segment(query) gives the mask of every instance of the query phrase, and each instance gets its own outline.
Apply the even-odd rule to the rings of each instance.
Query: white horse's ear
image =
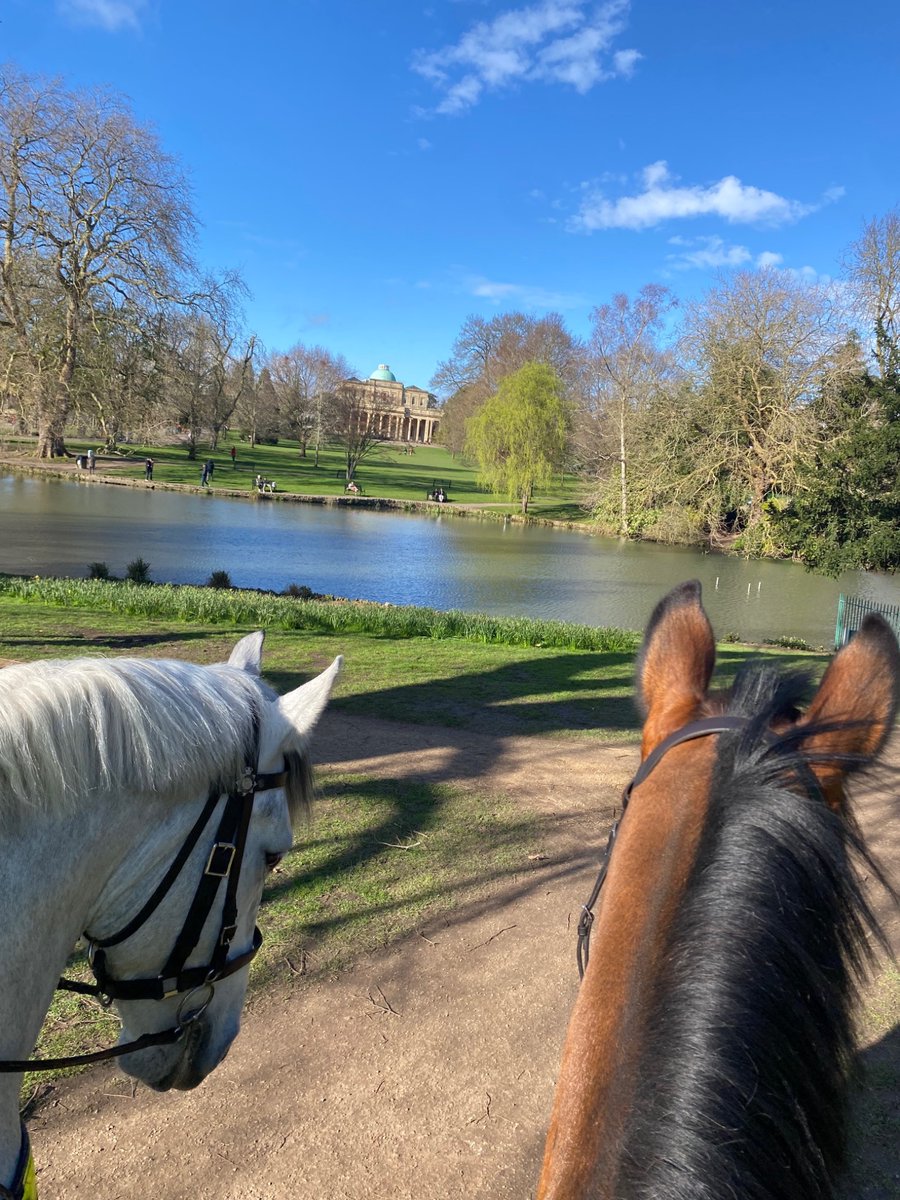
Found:
[[[312,680],[281,697],[278,702],[280,709],[296,735],[302,738],[310,732],[319,718],[327,703],[331,690],[343,664],[343,657],[339,655],[326,670]]]
[[[257,631],[244,637],[235,645],[228,659],[228,665],[244,670],[254,675],[260,676],[264,631]]]

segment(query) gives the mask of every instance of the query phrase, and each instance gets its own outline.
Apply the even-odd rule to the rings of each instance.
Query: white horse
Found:
[[[0,1196],[34,1196],[33,1172],[18,1112],[22,1060],[30,1056],[67,957],[82,932],[90,940],[101,992],[114,998],[123,1024],[120,1044],[138,1042],[121,1060],[125,1071],[158,1090],[194,1087],[221,1062],[238,1032],[250,961],[261,940],[254,926],[266,873],[292,845],[292,821],[310,797],[308,738],[328,699],[341,659],[316,678],[280,699],[259,680],[262,633],[242,638],[225,664],[204,667],[177,661],[79,659],[20,665],[0,671],[0,836],[3,848],[0,894],[0,1060]]]

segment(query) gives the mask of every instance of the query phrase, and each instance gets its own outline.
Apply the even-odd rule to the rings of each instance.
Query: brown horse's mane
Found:
[[[871,934],[881,937],[861,885],[860,866],[884,881],[847,812],[830,808],[812,769],[815,734],[836,728],[793,725],[809,691],[804,677],[754,665],[740,673],[726,711],[748,718],[744,731],[720,735],[705,828],[655,985],[638,1070],[637,1088],[621,1151],[616,1200],[828,1200],[842,1159],[845,1126],[844,1097],[854,1049],[851,1013],[859,977],[871,953]],[[843,772],[863,763],[842,758]]]

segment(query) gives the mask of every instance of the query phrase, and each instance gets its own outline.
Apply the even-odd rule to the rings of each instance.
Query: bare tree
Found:
[[[329,438],[341,446],[345,460],[345,476],[347,484],[352,482],[360,462],[373,453],[387,438],[376,432],[370,420],[371,412],[366,404],[363,392],[352,380],[341,385],[332,397],[328,407],[328,428]]]
[[[866,224],[860,237],[850,248],[844,259],[851,282],[855,285],[863,313],[875,335],[874,355],[879,375],[884,378],[900,373],[900,212],[893,210],[882,217],[873,219]]]
[[[256,379],[252,379],[252,370],[239,398],[235,414],[241,425],[246,431],[251,447],[255,446],[257,442],[276,438],[279,430],[280,418],[278,397],[267,366],[263,366]]]
[[[610,304],[599,306],[591,315],[592,331],[587,354],[588,387],[578,422],[578,447],[581,463],[596,479],[606,477],[610,461],[617,464],[619,488],[619,532],[625,536],[629,531],[629,432],[643,403],[655,393],[672,372],[672,358],[659,344],[667,316],[677,303],[666,287],[652,284],[644,287],[633,302],[624,294],[616,295]]]
[[[126,436],[126,431],[138,429],[146,434],[157,425],[164,387],[160,360],[151,325],[142,324],[137,314],[130,320],[120,311],[109,318],[98,312],[82,338],[81,361],[70,390],[73,401],[84,425],[98,428],[107,447],[112,449]]]
[[[279,398],[281,412],[290,433],[300,443],[300,455],[305,459],[310,440],[315,439],[315,467],[319,466],[319,453],[322,435],[327,422],[325,410],[339,386],[350,378],[352,370],[343,356],[333,354],[321,346],[307,347],[298,343],[286,352],[272,354],[268,367]]]
[[[693,456],[699,481],[726,478],[742,492],[734,501],[743,510],[739,525],[743,529],[761,525],[767,498],[790,490],[804,461],[811,455],[817,436],[810,402],[828,388],[833,377],[853,369],[857,359],[832,288],[801,282],[781,270],[766,269],[729,275],[689,310],[682,347],[692,365],[708,433]]]
[[[214,328],[210,384],[207,395],[207,421],[210,434],[210,446],[214,451],[217,447],[219,438],[230,420],[243,393],[247,387],[252,376],[252,366],[257,338],[252,334],[245,340],[238,342],[238,335],[220,325]]]
[[[66,92],[59,83],[21,74],[7,67],[0,74],[0,321],[14,333],[20,353],[30,361],[39,417],[38,454],[44,458],[65,452],[64,427],[71,408],[73,382],[86,327],[100,317],[186,298],[185,276],[193,269],[188,249],[195,229],[186,184],[178,165],[162,151],[154,133],[139,125],[123,99],[101,92]],[[30,293],[45,286],[41,274],[48,274],[61,308],[59,337],[42,340],[31,319]]]

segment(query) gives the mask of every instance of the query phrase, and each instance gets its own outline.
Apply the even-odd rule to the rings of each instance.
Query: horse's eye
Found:
[[[279,865],[283,857],[283,853],[266,853],[265,858],[266,867],[267,871],[272,871]]]

